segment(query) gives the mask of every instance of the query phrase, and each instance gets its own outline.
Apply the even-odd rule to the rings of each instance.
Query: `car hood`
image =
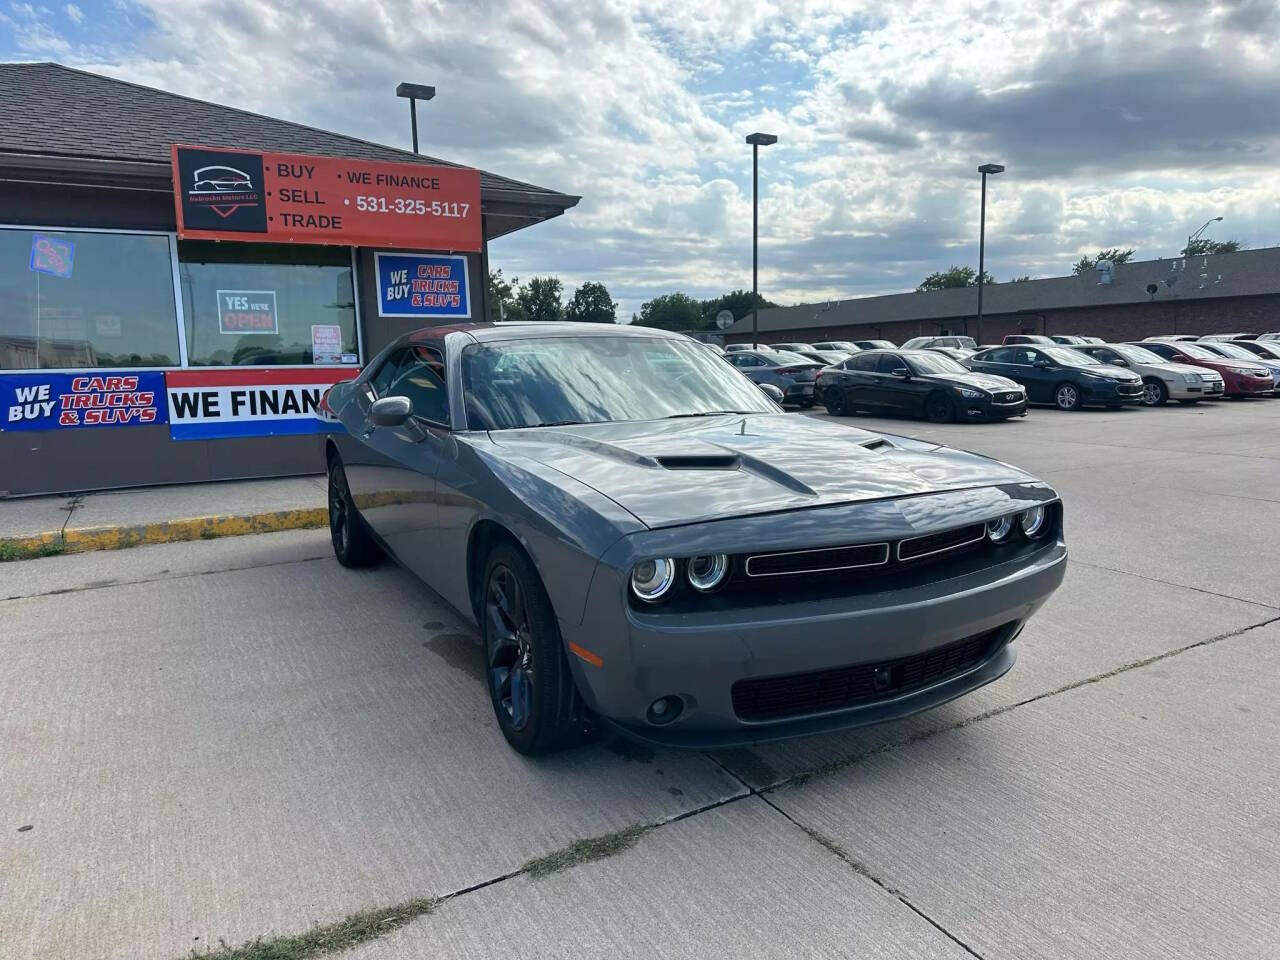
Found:
[[[1144,368],[1166,373],[1188,374],[1199,376],[1204,373],[1206,368],[1198,367],[1193,365],[1176,362],[1169,362],[1158,364],[1145,364]]]
[[[972,387],[990,392],[1021,391],[1023,387],[1014,381],[1005,377],[983,372],[970,372],[968,373],[954,373],[923,375],[916,378],[922,381],[947,385]]]
[[[796,414],[761,414],[513,430],[490,433],[491,440],[505,457],[533,459],[588,485],[619,504],[652,529],[728,517],[923,494],[1003,483],[1035,482],[1028,474],[998,461],[905,438],[890,437]]]
[[[1141,377],[1129,369],[1111,364],[1105,364],[1092,365],[1074,368],[1080,371],[1098,376],[1109,377],[1124,382],[1140,381]]]

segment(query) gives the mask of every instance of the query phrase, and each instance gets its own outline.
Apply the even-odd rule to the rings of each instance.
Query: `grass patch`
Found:
[[[10,562],[59,555],[65,552],[66,544],[63,537],[59,536],[49,541],[34,543],[22,543],[6,540],[0,540],[0,562]]]
[[[303,934],[248,941],[235,948],[224,943],[219,949],[201,953],[193,950],[191,956],[206,960],[305,960],[347,950],[380,937],[432,911],[439,902],[434,898],[420,898],[386,908],[361,911],[332,924],[318,925]]]
[[[542,857],[528,861],[520,871],[534,879],[538,879],[578,865],[603,859],[629,849],[646,833],[655,827],[647,824],[629,827],[603,836],[579,840],[564,848]]]

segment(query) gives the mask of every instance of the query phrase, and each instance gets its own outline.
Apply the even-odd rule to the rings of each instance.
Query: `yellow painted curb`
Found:
[[[233,515],[187,518],[149,524],[104,526],[43,533],[26,537],[0,538],[0,547],[20,555],[37,553],[41,548],[61,541],[65,553],[121,549],[134,546],[245,535],[325,526],[328,521],[326,508],[318,507],[245,515]]]

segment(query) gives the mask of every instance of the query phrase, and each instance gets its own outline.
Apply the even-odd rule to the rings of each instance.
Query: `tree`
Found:
[[[1234,253],[1247,248],[1247,244],[1237,240],[1216,241],[1208,239],[1196,239],[1181,251],[1184,256],[1195,256]]]
[[[1023,276],[1011,278],[1009,282],[1014,283],[1024,282],[1029,281],[1033,279],[1030,275],[1023,275]]]
[[[1103,260],[1109,261],[1116,265],[1128,262],[1133,256],[1136,251],[1132,248],[1125,249],[1115,248],[1107,248],[1099,251],[1096,257],[1083,256],[1073,267],[1073,274],[1079,276],[1087,273],[1095,268],[1098,261]]]
[[[569,321],[582,322],[617,323],[616,312],[618,305],[612,298],[603,283],[586,282],[578,287],[564,311],[564,318]]]
[[[917,288],[917,292],[977,286],[977,272],[972,267],[952,265],[947,271],[934,273],[926,277]],[[983,285],[991,285],[996,282],[989,273],[983,272]]]
[[[729,310],[736,320],[749,315],[754,305],[756,309],[764,309],[778,306],[759,294],[739,289],[713,299],[704,300],[701,305],[702,317],[702,327],[710,329],[715,327],[715,318],[721,310]]]
[[[702,318],[702,311],[700,302],[681,292],[662,295],[642,304],[638,322],[642,326],[646,326],[679,331],[699,329]]]
[[[528,319],[523,310],[517,303],[515,297],[515,289],[518,285],[518,278],[513,277],[510,283],[504,280],[501,269],[488,273],[488,292],[487,301],[489,321],[494,322]]]
[[[560,279],[552,277],[534,277],[521,286],[516,298],[516,305],[523,311],[526,318],[532,321],[557,321],[563,319],[564,312],[561,300],[562,286]]]

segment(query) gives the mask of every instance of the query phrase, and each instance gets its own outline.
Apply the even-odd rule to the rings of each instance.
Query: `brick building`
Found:
[[[1012,333],[1095,335],[1112,342],[1163,334],[1280,331],[1280,246],[1228,254],[1135,262],[1115,266],[1109,276],[1094,270],[1085,275],[993,284],[984,288],[984,314],[980,330],[976,321],[976,287],[880,296],[768,309],[758,312],[760,342],[886,339],[899,344],[914,336],[946,333],[971,335],[981,343],[993,343]],[[751,318],[749,314],[724,332],[726,342],[751,342]]]

